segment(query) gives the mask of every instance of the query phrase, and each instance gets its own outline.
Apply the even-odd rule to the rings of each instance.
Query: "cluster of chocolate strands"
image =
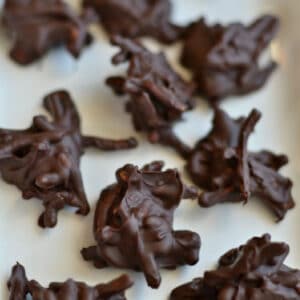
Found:
[[[14,39],[10,55],[16,63],[27,65],[42,57],[52,48],[62,45],[77,59],[83,49],[94,41],[87,27],[98,19],[110,36],[112,44],[119,47],[121,51],[111,59],[114,64],[129,63],[126,74],[110,77],[106,81],[117,95],[125,95],[128,99],[126,109],[131,115],[135,130],[144,132],[151,143],[157,143],[173,148],[187,161],[186,168],[195,185],[205,190],[200,194],[195,187],[186,187],[176,169],[163,170],[163,162],[155,161],[141,168],[128,164],[116,171],[117,182],[103,190],[96,208],[93,231],[96,245],[82,250],[82,257],[100,269],[110,266],[143,272],[149,287],[158,288],[161,282],[160,268],[172,269],[184,265],[193,265],[198,262],[201,243],[199,234],[186,230],[173,230],[174,213],[182,199],[198,199],[200,206],[207,207],[224,202],[246,202],[254,195],[265,203],[280,221],[295,204],[291,194],[292,182],[278,172],[289,161],[285,155],[278,155],[266,150],[254,152],[248,150],[248,140],[261,116],[260,111],[254,110],[246,117],[233,119],[218,107],[218,102],[229,96],[248,94],[261,88],[276,68],[276,62],[270,61],[264,68],[259,65],[260,56],[276,35],[279,27],[279,20],[272,16],[263,16],[248,26],[238,23],[226,25],[209,25],[202,19],[187,26],[174,25],[170,20],[172,6],[169,0],[85,0],[82,14],[78,15],[63,0],[6,0],[3,9],[3,24]],[[138,145],[135,139],[114,140],[82,135],[79,115],[68,91],[57,91],[45,97],[44,106],[52,118],[51,122],[44,116],[35,116],[29,129],[21,130],[0,129],[0,171],[3,179],[21,190],[24,199],[39,198],[45,207],[37,222],[42,227],[54,227],[57,223],[58,212],[66,206],[76,207],[78,214],[87,215],[90,209],[84,189],[80,169],[80,159],[85,148],[92,147],[106,151],[131,149]],[[230,251],[220,258],[218,269],[205,273],[203,277],[173,290],[171,300],[216,299],[223,300],[300,299],[300,272],[283,265],[290,248],[285,244],[271,242],[269,234],[249,240],[245,245]],[[55,299],[60,300],[125,300],[125,290],[133,284],[126,275],[107,284],[100,284],[93,287],[71,280],[61,283],[51,283],[47,289],[34,280],[28,281],[23,266],[16,264],[8,284],[11,300],[25,300],[29,294],[33,300]],[[192,99],[195,94],[204,96],[214,108],[213,129],[192,148],[180,140],[172,129],[175,122],[181,120],[183,113],[195,107]],[[136,38],[145,36],[152,37],[163,43],[169,44],[179,40],[183,40],[182,64],[192,72],[193,80],[189,83],[173,70],[163,53],[154,53],[145,48]]]

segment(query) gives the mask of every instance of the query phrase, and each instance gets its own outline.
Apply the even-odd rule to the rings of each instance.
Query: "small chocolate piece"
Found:
[[[98,246],[83,249],[82,254],[85,260],[93,261],[95,266],[99,268],[110,266],[121,268],[128,268],[143,272],[149,286],[156,288],[160,285],[161,280],[159,268],[175,268],[180,265],[192,265],[198,262],[200,239],[197,233],[189,231],[173,231],[173,215],[182,198],[196,197],[197,193],[194,188],[188,188],[183,184],[177,171],[170,169],[162,172],[163,162],[153,162],[140,170],[132,165],[126,165],[116,172],[117,183],[110,186],[102,192],[96,209],[94,223],[94,236]]]
[[[80,128],[80,120],[77,110],[68,93],[64,91],[58,91],[45,97],[44,102],[44,106],[54,119],[51,123],[45,116],[38,116],[34,117],[32,126],[25,130],[10,130],[0,129],[0,171],[4,180],[17,186],[23,193],[23,198],[28,199],[36,197],[42,200],[45,210],[39,218],[39,225],[42,227],[54,227],[57,222],[57,215],[59,210],[63,209],[65,205],[69,205],[78,209],[77,213],[83,215],[87,215],[89,211],[89,205],[87,201],[79,168],[81,156],[85,147],[94,147],[103,150],[115,150],[132,148],[136,146],[136,141],[132,139],[116,141],[81,135]]]
[[[92,37],[87,31],[87,25],[96,19],[95,14],[90,10],[85,10],[81,16],[77,16],[68,4],[61,0],[5,0],[3,15],[3,22],[8,31],[12,36],[14,44],[10,54],[11,58],[16,62],[22,65],[26,65],[35,61],[44,55],[50,49],[64,44],[67,49],[75,58],[79,57],[81,50],[92,42]]]
[[[219,24],[209,27],[203,19],[193,24],[187,30],[184,47],[182,55],[182,63],[194,73],[194,78],[197,83],[199,92],[210,101],[215,102],[231,95],[243,95],[261,89],[278,65],[273,61],[269,62],[266,67],[260,67],[259,61],[262,53],[269,45],[278,32],[279,26],[279,20],[275,17],[266,15],[256,20],[255,22],[248,26],[238,23],[234,23],[227,26],[223,26]]]
[[[248,241],[247,244],[231,250],[220,258],[218,268],[214,271],[205,272],[204,277],[195,279],[191,282],[176,288],[171,295],[170,300],[274,300],[300,300],[300,271],[284,265],[284,261],[289,253],[289,246],[284,243],[271,242],[271,236],[267,234],[259,238],[260,237],[256,237]]]
[[[10,292],[9,300],[26,300],[29,295],[31,300],[126,300],[125,293],[124,295],[125,290],[131,287],[133,283],[127,275],[124,275],[106,284],[99,284],[93,287],[88,286],[85,282],[77,282],[71,279],[68,280],[62,283],[50,283],[49,287],[47,288],[42,287],[37,281],[27,279],[24,267],[19,264],[17,264],[13,267],[11,276],[8,283],[8,288]]]
[[[94,8],[98,14],[105,29],[110,35],[120,35],[125,37],[134,38],[146,36],[154,38],[164,43],[171,43],[180,38],[184,31],[181,27],[174,25],[170,22],[170,18],[172,7],[170,0],[84,0],[83,5],[85,7]]]
[[[268,151],[252,152],[248,152],[247,147],[248,139],[256,124],[259,120],[261,115],[257,110],[253,110],[247,118],[231,119],[222,109],[215,109],[215,115],[211,132],[204,138],[198,142],[190,157],[187,165],[187,169],[195,184],[208,191],[203,193],[200,197],[199,204],[204,207],[209,207],[218,203],[225,202],[246,202],[251,195],[259,197],[275,214],[280,221],[283,218],[288,210],[294,207],[294,201],[291,194],[292,182],[278,173],[279,169],[288,163],[288,158],[284,155],[276,155]]]
[[[112,87],[117,94],[121,95],[125,94],[130,96],[127,108],[132,115],[135,128],[139,131],[145,131],[148,135],[148,139],[153,143],[161,143],[175,148],[178,152],[184,156],[188,156],[190,152],[190,148],[181,142],[172,131],[171,126],[172,122],[179,120],[184,112],[193,108],[193,102],[190,100],[194,90],[194,86],[184,81],[169,65],[163,53],[153,54],[136,41],[123,38],[119,36],[115,36],[112,40],[113,45],[119,46],[121,50],[118,54],[113,57],[112,62],[118,64],[129,61],[129,65],[127,75],[123,77],[111,77],[107,79],[107,84]]]

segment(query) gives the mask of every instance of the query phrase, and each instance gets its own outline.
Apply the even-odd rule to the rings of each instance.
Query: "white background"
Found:
[[[96,38],[94,45],[86,50],[79,61],[74,61],[67,52],[60,50],[53,51],[45,58],[29,67],[19,67],[9,60],[7,55],[10,45],[9,40],[2,29],[0,36],[0,127],[23,128],[29,125],[33,116],[44,111],[41,107],[42,97],[49,92],[64,88],[71,92],[81,114],[83,133],[110,137],[126,137],[134,134],[139,137],[140,145],[136,150],[113,153],[89,151],[82,158],[82,173],[88,198],[93,209],[101,189],[114,181],[114,173],[116,169],[129,162],[141,165],[155,159],[164,159],[168,167],[176,167],[183,171],[184,162],[172,150],[148,144],[144,136],[136,134],[132,127],[130,118],[124,111],[124,99],[118,98],[103,83],[106,77],[124,71],[125,67],[111,67],[110,58],[117,50],[109,46],[106,36],[97,25],[92,30]],[[254,0],[176,0],[174,4],[174,19],[183,24],[204,15],[212,22],[219,20],[248,22],[262,13],[276,13],[281,17],[282,25],[280,36],[273,44],[272,53],[282,64],[280,70],[276,72],[265,89],[251,96],[238,99],[230,99],[222,105],[232,116],[246,115],[254,106],[263,112],[263,117],[251,138],[250,146],[253,150],[267,148],[276,152],[288,153],[291,161],[283,172],[294,180],[295,185],[293,191],[296,202],[299,196],[300,164],[299,152],[300,70],[300,45],[298,23],[300,4],[297,0],[268,1]],[[70,277],[93,284],[109,280],[126,271],[109,268],[101,270],[94,269],[92,265],[83,261],[80,255],[80,248],[93,244],[92,228],[93,210],[88,217],[83,218],[65,210],[60,213],[57,228],[50,230],[42,230],[36,224],[38,217],[42,210],[41,204],[38,200],[24,201],[16,188],[0,180],[0,299],[8,299],[6,284],[12,266],[18,261],[26,267],[29,278],[35,278],[43,284],[47,284],[52,281],[63,281]],[[201,209],[196,203],[185,201],[176,212],[175,229],[190,229],[198,232],[201,236],[203,243],[200,262],[195,267],[182,267],[175,271],[162,271],[162,284],[159,290],[151,290],[146,285],[142,274],[129,272],[135,281],[135,287],[128,292],[128,299],[166,299],[172,288],[202,274],[203,270],[214,267],[218,257],[229,249],[242,243],[253,236],[268,232],[272,234],[274,240],[285,241],[291,245],[291,252],[287,261],[292,267],[300,267],[300,238],[299,233],[300,205],[288,213],[285,220],[278,224],[274,222],[274,217],[259,200],[251,199],[247,206],[236,204],[221,205],[208,209]],[[210,127],[211,111],[204,101],[198,99],[197,109],[185,115],[185,121],[176,126],[176,131],[188,143],[192,145],[195,141],[206,134]],[[173,65],[186,75],[188,73],[175,64],[181,45],[166,49],[168,56]],[[148,43],[154,49],[162,48],[158,44]]]

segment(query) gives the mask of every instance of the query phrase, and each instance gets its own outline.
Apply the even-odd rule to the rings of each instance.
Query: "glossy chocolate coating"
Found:
[[[79,56],[83,48],[92,42],[92,37],[87,31],[87,25],[96,19],[95,14],[90,10],[85,10],[81,16],[77,16],[70,6],[65,2],[61,0],[5,0],[3,12],[3,23],[12,37],[13,41],[13,46],[10,52],[11,58],[16,62],[23,65],[29,64],[35,61],[44,55],[49,50],[55,47],[63,45],[76,58]]]
[[[173,122],[180,119],[184,112],[193,108],[193,103],[191,99],[194,90],[194,86],[183,80],[169,65],[163,53],[159,53],[155,54],[149,51],[136,41],[130,40],[116,35],[112,40],[113,44],[120,47],[121,51],[113,57],[113,63],[118,64],[130,61],[126,76],[111,77],[107,79],[107,84],[112,87],[117,94],[124,95],[129,95],[129,100],[127,108],[131,114],[136,130],[147,132],[149,140],[153,143],[159,143],[173,147],[182,155],[186,156],[190,153],[190,149],[178,139],[172,131],[171,127]]]
[[[19,264],[17,264],[13,267],[11,276],[8,283],[8,287],[10,292],[9,300],[26,300],[29,295],[31,300],[126,300],[125,293],[124,295],[125,290],[132,286],[132,281],[128,276],[124,275],[106,284],[99,284],[93,287],[89,286],[83,282],[77,282],[71,279],[68,280],[62,283],[50,283],[49,287],[45,288],[40,285],[37,281],[27,279],[24,267]]]
[[[67,205],[77,208],[77,213],[83,215],[89,214],[89,205],[85,194],[80,171],[80,158],[85,147],[94,147],[103,150],[114,150],[131,148],[136,146],[136,141],[132,139],[116,141],[81,135],[80,126],[80,119],[75,106],[71,99],[70,95],[65,91],[59,91],[46,96],[44,100],[44,106],[54,120],[50,121],[44,116],[38,116],[34,117],[32,126],[24,130],[12,130],[0,129],[0,171],[4,180],[9,183],[16,185],[22,191],[23,199],[29,199],[35,197],[41,199],[45,209],[39,219],[39,225],[43,227],[54,227],[57,222],[57,217],[58,211],[62,209]]]
[[[204,277],[195,279],[191,282],[176,288],[171,295],[170,300],[271,300],[300,300],[300,271],[286,266],[284,262],[289,252],[289,246],[284,243],[271,242],[270,236],[266,234],[260,238],[256,237],[250,240],[244,245],[229,251],[220,258],[217,270],[205,272]]]
[[[83,3],[84,7],[92,7],[98,14],[102,24],[107,32],[111,35],[120,35],[124,37],[135,38],[145,36],[154,38],[164,43],[171,43],[180,38],[184,29],[172,24],[170,20],[172,5],[170,0],[84,0]]]
[[[201,206],[208,207],[223,202],[247,202],[250,196],[258,196],[272,210],[279,220],[283,218],[288,210],[294,207],[294,201],[291,194],[292,182],[288,179],[279,174],[279,169],[288,163],[288,158],[284,155],[276,155],[268,151],[252,152],[248,152],[247,145],[249,136],[262,115],[257,110],[253,110],[247,118],[242,117],[235,120],[231,118],[221,109],[215,109],[215,114],[213,122],[213,128],[207,136],[199,141],[195,147],[187,165],[187,169],[195,184],[207,191],[200,196],[199,203]]]
[[[250,25],[246,26],[240,23],[235,23],[225,26],[218,24],[211,26],[207,25],[204,19],[194,23],[187,29],[182,57],[182,63],[193,72],[195,81],[198,87],[198,91],[206,98],[213,103],[226,97],[234,95],[244,95],[255,91],[264,86],[270,76],[276,68],[277,64],[274,61],[268,62],[267,66],[261,67],[259,61],[262,53],[270,44],[278,32],[279,26],[279,20],[275,17],[266,15],[258,19]]]
[[[156,288],[160,285],[161,280],[159,268],[175,268],[181,265],[194,265],[198,260],[200,245],[200,239],[197,233],[182,230],[173,231],[173,215],[182,198],[188,198],[197,196],[195,189],[184,186],[177,171],[170,169],[162,172],[163,162],[154,162],[139,170],[136,166],[126,165],[116,172],[117,182],[104,190],[101,195],[96,209],[94,223],[94,236],[98,246],[82,249],[84,259],[94,262],[95,266],[99,268],[110,266],[121,268],[127,268],[143,272],[149,286]]]

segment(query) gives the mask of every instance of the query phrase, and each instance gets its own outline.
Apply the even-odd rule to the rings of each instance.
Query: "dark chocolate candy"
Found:
[[[69,52],[76,58],[80,55],[81,49],[92,42],[92,37],[87,31],[87,25],[91,22],[95,20],[95,14],[90,10],[85,10],[81,16],[77,16],[70,6],[61,0],[5,0],[3,15],[3,22],[13,39],[14,44],[10,53],[11,58],[18,63],[24,65],[29,64],[40,58],[49,50],[54,47],[62,45],[66,47]]]
[[[101,195],[96,209],[94,223],[94,236],[98,246],[82,249],[84,260],[93,261],[96,267],[101,268],[109,266],[115,266],[121,268],[128,268],[143,272],[149,286],[156,288],[160,285],[161,280],[159,268],[175,268],[180,265],[192,265],[198,262],[200,243],[199,235],[190,231],[173,231],[173,215],[182,198],[188,198],[198,196],[194,188],[188,188],[183,184],[177,171],[170,169],[162,172],[163,162],[154,162],[140,169],[132,165],[126,165],[116,172],[117,182],[104,190]]]
[[[248,94],[261,88],[266,82],[275,69],[277,65],[274,61],[269,62],[264,68],[260,66],[259,61],[262,53],[277,34],[279,27],[279,20],[275,17],[266,15],[256,20],[255,22],[248,26],[239,23],[235,23],[225,26],[219,24],[212,26],[208,26],[204,19],[194,23],[187,30],[182,57],[182,63],[192,71],[200,93],[210,101],[214,102],[222,99],[228,96]]]
[[[40,198],[43,202],[45,209],[39,219],[39,225],[43,227],[52,227],[56,225],[58,211],[62,209],[67,205],[78,208],[77,213],[85,216],[89,211],[89,207],[84,190],[80,170],[80,158],[85,147],[94,147],[103,150],[114,150],[131,148],[136,146],[136,141],[132,139],[116,141],[81,135],[80,128],[80,120],[77,110],[68,93],[64,91],[58,91],[45,97],[44,102],[44,108],[53,116],[53,121],[49,121],[45,116],[38,116],[34,117],[32,126],[25,130],[12,130],[0,129],[0,171],[4,180],[15,185],[22,190],[24,199],[28,199],[34,197]]]
[[[176,137],[171,128],[172,123],[180,118],[184,112],[193,108],[193,103],[191,99],[194,90],[194,86],[184,81],[169,65],[163,53],[154,54],[146,49],[136,41],[130,40],[116,35],[112,40],[113,44],[118,46],[122,49],[118,54],[113,57],[113,64],[120,64],[129,61],[129,65],[127,75],[118,77],[111,77],[107,79],[107,84],[112,87],[117,94],[124,94],[129,95],[129,102],[127,107],[132,115],[133,120],[136,130],[146,132],[151,143],[161,143],[173,147],[185,157],[190,153],[190,148],[185,145]]]
[[[284,155],[276,155],[268,151],[252,152],[248,152],[247,147],[248,138],[253,130],[261,115],[257,110],[253,110],[247,118],[231,119],[222,109],[215,109],[215,113],[212,130],[208,135],[197,143],[189,160],[187,165],[187,169],[195,184],[202,188],[208,190],[200,196],[199,202],[201,206],[208,207],[223,202],[236,202],[247,201],[251,195],[259,197],[275,214],[280,221],[283,218],[288,210],[294,207],[294,201],[291,194],[292,182],[278,173],[279,169],[288,163],[288,158]]]
[[[40,285],[37,281],[27,279],[24,267],[19,264],[17,264],[13,267],[11,276],[8,283],[8,287],[10,292],[9,300],[26,300],[30,295],[32,300],[126,300],[125,293],[124,295],[125,290],[132,286],[132,281],[128,276],[124,275],[106,284],[99,284],[93,287],[89,286],[83,282],[77,282],[71,279],[68,280],[62,283],[50,283],[49,287],[45,288]]]
[[[113,35],[117,34],[125,37],[134,38],[145,36],[152,37],[164,43],[171,43],[180,38],[183,32],[183,28],[172,24],[170,20],[172,5],[170,0],[83,0],[83,6],[94,8],[98,14],[105,29],[109,34]]]
[[[289,246],[284,243],[271,242],[270,234],[260,237],[256,237],[250,240],[244,245],[229,251],[220,258],[217,270],[205,272],[204,277],[195,279],[191,282],[176,288],[171,295],[170,300],[268,300],[300,300],[300,271],[284,265],[284,262],[289,252]]]

